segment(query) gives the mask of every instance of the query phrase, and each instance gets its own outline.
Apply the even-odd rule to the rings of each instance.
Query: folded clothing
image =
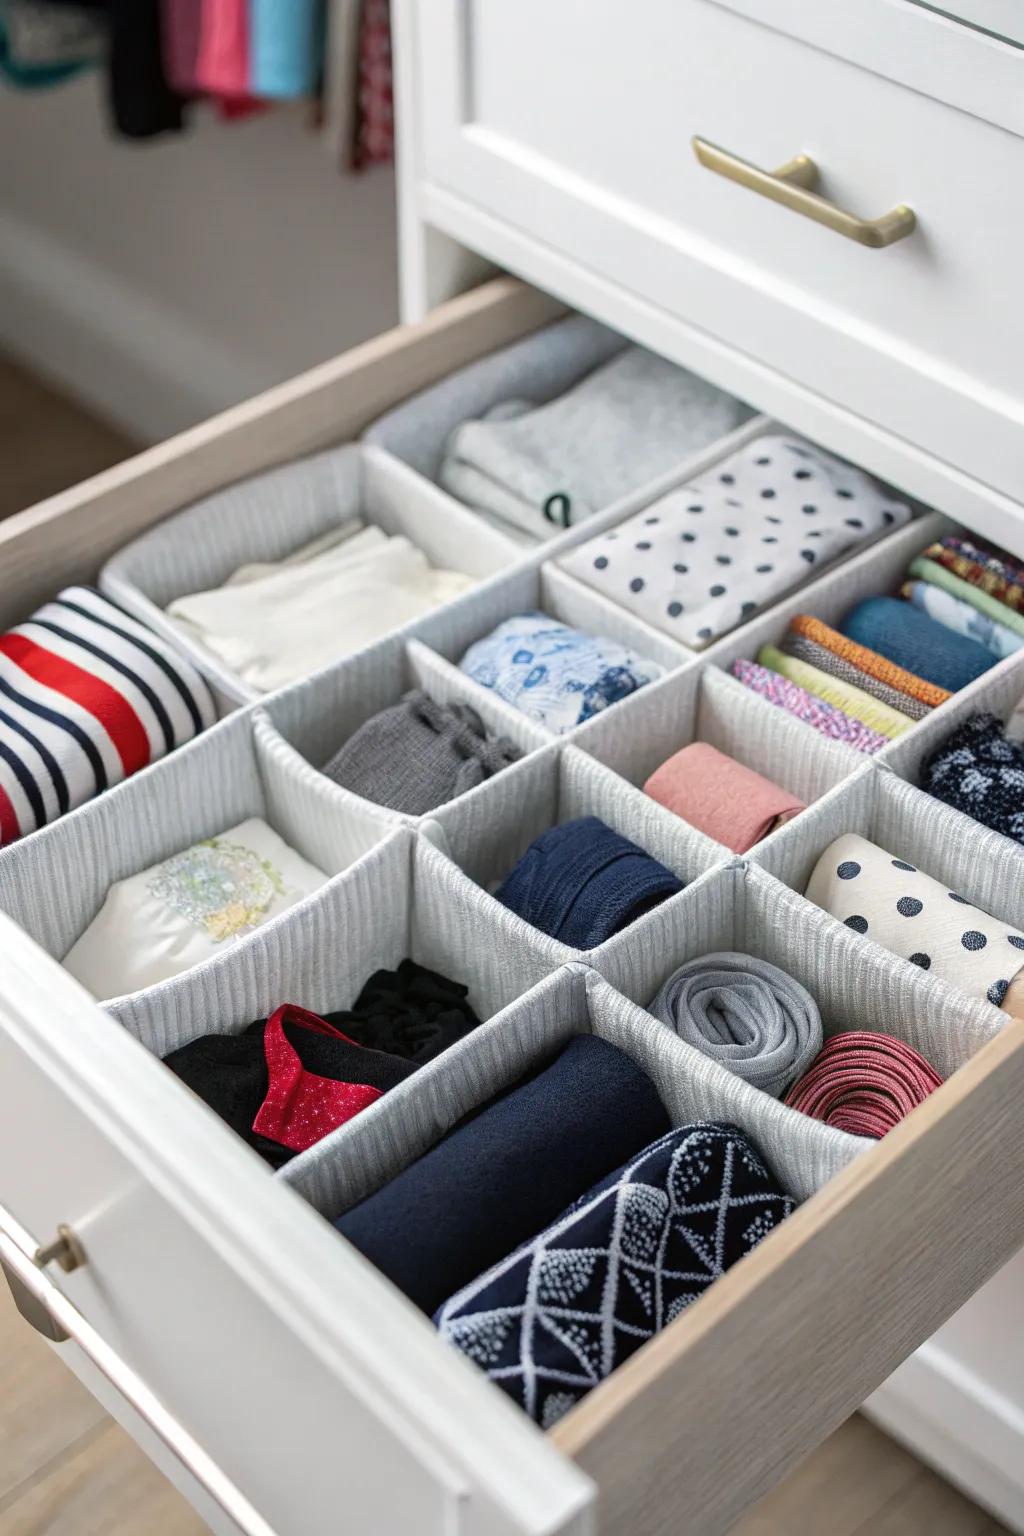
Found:
[[[596,947],[683,888],[683,884],[670,870],[594,816],[587,816],[551,828],[535,839],[495,893],[497,900],[549,936],[581,950]]]
[[[779,645],[782,653],[815,668],[819,672],[852,686],[913,721],[925,718],[931,711],[931,707],[908,695],[902,694],[868,673],[862,671],[847,659],[806,636],[789,631]]]
[[[505,738],[489,738],[477,712],[465,703],[439,704],[417,689],[405,695],[401,702],[367,720],[324,766],[322,772],[340,786],[375,803],[409,815],[422,815],[470,790],[521,757],[518,749]]]
[[[478,1017],[468,1003],[468,988],[406,958],[395,971],[379,970],[369,978],[350,1010],[325,1014],[326,1020],[362,1045],[397,1056],[418,1066],[426,1063],[479,1025]]]
[[[849,1031],[830,1038],[805,1076],[791,1088],[785,1099],[786,1105],[851,1135],[880,1139],[942,1083],[941,1077],[917,1051],[899,1039],[880,1033]]]
[[[758,438],[679,490],[675,490],[616,527],[576,548],[560,562],[566,571],[685,644],[699,649],[803,582],[831,560],[911,516],[909,509],[860,471],[795,437],[776,435]]]
[[[951,535],[934,544],[924,551],[924,557],[944,566],[955,575],[986,592],[1017,612],[1024,612],[1024,568],[1014,562],[1004,553],[991,551],[961,536]]]
[[[856,834],[845,834],[829,845],[817,862],[806,889],[807,898],[846,924],[849,928],[969,994],[1003,1007],[1012,984],[1024,964],[1024,935],[978,909],[939,881]]]
[[[402,535],[388,536],[377,527],[370,527],[303,561],[283,561],[271,573],[255,579],[229,580],[216,589],[182,596],[170,603],[166,612],[195,640],[215,656],[253,690],[264,692],[280,688],[360,649],[474,586],[475,579],[461,572],[432,567],[425,554]]]
[[[686,963],[669,976],[649,1006],[649,1013],[674,1030],[678,1037],[762,1091],[777,1097],[805,1071],[822,1046],[822,1024],[816,1001],[804,987],[778,967],[753,956],[734,952],[708,954]]]
[[[888,657],[859,644],[812,615],[800,614],[790,619],[789,628],[792,633],[813,641],[856,668],[859,673],[868,675],[902,696],[929,708],[939,706],[951,697],[950,692],[897,665]],[[905,704],[900,704],[905,712],[909,712]]]
[[[574,1037],[549,1064],[491,1101],[383,1187],[335,1221],[336,1228],[421,1309],[432,1315],[446,1299],[548,1224],[593,1185],[669,1130],[671,1123],[652,1083],[640,1067],[612,1044],[589,1034]]]
[[[533,409],[524,403],[491,414],[490,420],[465,422],[452,433],[440,471],[440,482],[462,502],[542,538],[579,522],[671,469],[751,416],[749,408],[694,375],[639,347],[629,346],[604,363],[559,398]]]
[[[735,1125],[708,1123],[675,1128],[611,1174],[546,1229],[447,1300],[434,1317],[442,1337],[476,1363],[543,1428],[550,1428],[580,1399],[679,1314],[792,1212],[794,1205],[749,1138]]]
[[[661,676],[665,668],[613,640],[580,632],[536,610],[504,620],[491,634],[469,647],[459,664],[462,671],[556,735],[564,733]]]
[[[980,588],[962,580],[942,565],[919,556],[908,566],[907,577],[912,580],[917,578],[934,586],[974,608],[982,615],[990,619],[994,624],[1012,631],[1024,639],[1024,617]]]
[[[0,845],[6,845],[56,819],[188,741],[213,723],[217,715],[208,687],[193,667],[172,647],[91,588],[70,587],[0,638]]]
[[[972,714],[946,737],[923,761],[920,772],[921,787],[938,799],[1018,843],[1024,844],[1024,745],[1006,736],[1002,722],[994,714]]]
[[[415,1065],[398,1057],[357,1044],[327,1020],[296,1005],[284,1004],[266,1020],[253,1023],[239,1033],[204,1035],[164,1057],[166,1065],[272,1166],[279,1167],[358,1114],[414,1071]]]
[[[761,697],[807,724],[827,738],[842,742],[865,754],[873,754],[887,745],[889,738],[787,678],[769,668],[745,658],[737,658],[732,665],[732,674]]]
[[[282,913],[326,883],[328,877],[293,850],[260,818],[251,818],[219,835],[202,841],[156,865],[112,884],[98,913],[62,961],[65,968],[98,998],[107,999],[150,987],[221,953],[226,946]]]
[[[914,721],[908,716],[866,693],[856,686],[821,671],[817,668],[770,645],[760,648],[757,659],[760,664],[773,670],[840,708],[890,740],[895,739],[913,726]]]
[[[955,633],[977,641],[997,660],[1002,660],[1024,647],[1024,638],[973,605],[930,581],[923,579],[915,579],[903,583],[900,596]],[[919,566],[929,562],[914,562]]]
[[[844,619],[841,630],[846,637],[886,657],[902,668],[952,693],[969,684],[995,663],[995,658],[977,641],[958,635],[908,602],[888,596],[875,596],[862,601]]]
[[[775,829],[806,808],[803,802],[758,773],[702,741],[686,745],[656,769],[643,786],[645,793],[712,839],[738,853],[744,853]]]

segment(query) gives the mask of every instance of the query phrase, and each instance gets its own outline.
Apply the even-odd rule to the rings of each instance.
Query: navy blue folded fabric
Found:
[[[495,894],[496,899],[546,934],[581,950],[596,947],[657,905],[683,889],[683,883],[663,865],[593,815],[550,828],[531,844]]]
[[[861,602],[847,615],[840,628],[845,636],[878,653],[913,674],[952,692],[959,690],[996,664],[997,657],[977,641],[959,634],[906,601],[887,596],[876,596]]]
[[[1024,745],[1006,738],[1002,721],[991,714],[977,714],[969,717],[948,736],[924,761],[921,768],[921,787],[936,798],[1020,844],[1024,844]]]
[[[709,1123],[676,1128],[613,1173],[546,1230],[448,1300],[434,1318],[442,1336],[472,1360],[540,1425],[546,1429],[714,1283],[791,1212],[793,1204],[746,1135],[734,1125]]]
[[[337,1220],[336,1228],[430,1316],[452,1294],[547,1225],[585,1191],[670,1129],[669,1118],[652,1082],[632,1060],[614,1046],[590,1034],[574,1037],[549,1065],[491,1102],[381,1189]]]

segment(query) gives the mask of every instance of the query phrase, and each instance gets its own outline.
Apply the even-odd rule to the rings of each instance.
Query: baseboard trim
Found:
[[[925,1344],[865,1403],[863,1411],[880,1427],[914,1452],[1013,1530],[1024,1534],[1024,1412],[1014,1403],[990,1389],[984,1381],[935,1344]]]
[[[232,355],[151,297],[131,288],[38,228],[5,213],[0,218],[0,346],[142,441],[158,441],[257,392],[269,382],[253,366]]]

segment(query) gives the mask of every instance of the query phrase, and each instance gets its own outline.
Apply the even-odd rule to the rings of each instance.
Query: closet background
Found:
[[[138,144],[113,141],[107,127],[102,78],[92,74],[55,89],[32,93],[0,88],[0,345],[145,442],[159,440],[394,325],[397,319],[394,181],[390,168],[375,167],[359,175],[342,174],[329,141],[310,129],[306,104],[284,104],[242,121],[221,122],[207,109],[196,111],[188,132]]]

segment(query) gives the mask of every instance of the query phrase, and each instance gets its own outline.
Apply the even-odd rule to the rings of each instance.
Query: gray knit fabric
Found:
[[[537,408],[465,423],[453,432],[440,473],[441,483],[463,502],[538,536],[549,536],[554,528],[575,524],[681,464],[690,455],[737,427],[753,414],[748,407],[690,373],[638,347],[630,347],[598,368],[560,398]]]
[[[466,704],[439,704],[419,690],[408,693],[399,703],[369,718],[326,764],[322,772],[340,786],[379,805],[411,815],[423,815],[472,788],[518,759],[521,752],[507,738],[488,738],[478,714]]]
[[[750,955],[723,951],[703,956],[684,964],[667,979],[649,1009],[653,1016],[674,1030],[678,1037],[762,1091],[778,1098],[804,1072],[822,1047],[823,1031],[817,1004],[809,992],[779,967]]]
[[[853,685],[912,719],[919,720],[930,714],[932,707],[900,691],[864,672],[851,662],[806,636],[788,632],[780,647],[784,653],[811,664],[827,674]]]

